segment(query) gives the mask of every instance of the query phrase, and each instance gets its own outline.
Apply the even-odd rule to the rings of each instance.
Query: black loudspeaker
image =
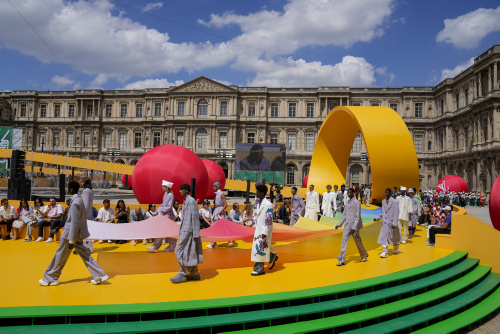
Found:
[[[18,150],[13,150],[12,152],[10,172],[10,177],[8,185],[8,199],[19,200],[24,199],[29,200],[31,195],[31,184],[30,180],[26,180],[25,173],[25,158],[26,152]]]
[[[61,202],[65,202],[66,190],[66,175],[64,174],[59,174],[59,201]]]

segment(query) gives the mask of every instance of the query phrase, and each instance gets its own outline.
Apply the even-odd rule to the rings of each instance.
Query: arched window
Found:
[[[220,162],[219,164],[223,170],[227,179],[228,176],[228,164],[225,162]]]
[[[288,166],[287,164],[287,169],[286,182],[288,185],[292,185],[295,184],[295,165],[293,164],[289,164]]]
[[[351,184],[359,185],[360,181],[360,174],[362,171],[362,170],[361,166],[357,165],[353,165],[351,168]]]
[[[200,99],[197,106],[197,115],[200,116],[204,116],[208,115],[208,104],[207,100],[203,99]]]
[[[206,149],[207,147],[207,139],[208,137],[207,130],[203,128],[201,128],[197,130],[195,136],[195,144],[197,149]]]
[[[304,177],[309,174],[310,167],[309,163],[307,166],[306,164],[303,168],[303,174],[302,178],[306,178]]]

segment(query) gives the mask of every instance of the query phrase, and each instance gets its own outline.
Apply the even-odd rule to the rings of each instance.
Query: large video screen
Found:
[[[238,171],[272,172],[284,172],[286,168],[286,147],[282,144],[270,144],[236,143],[235,170]]]

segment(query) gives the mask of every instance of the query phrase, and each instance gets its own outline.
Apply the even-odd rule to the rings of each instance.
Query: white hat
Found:
[[[168,181],[162,180],[162,186],[167,186],[168,188],[172,188],[173,184],[173,183]]]
[[[452,208],[448,205],[444,207],[443,210],[452,211]]]
[[[412,192],[415,193],[415,189],[413,188],[409,188],[408,192]]]
[[[402,186],[400,187],[400,191],[404,191],[402,190],[406,191],[408,189],[406,187]]]

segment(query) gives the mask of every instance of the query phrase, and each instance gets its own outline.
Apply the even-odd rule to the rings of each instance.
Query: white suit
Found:
[[[402,243],[406,243],[408,235],[407,231],[409,222],[409,214],[413,213],[413,208],[410,197],[401,195],[396,198],[399,204],[398,227],[401,234]]]
[[[306,206],[305,213],[304,217],[310,219],[318,221],[318,213],[320,212],[319,195],[318,193],[313,190],[313,191],[308,192],[306,196]]]
[[[336,205],[336,195],[334,192],[330,191],[331,192],[325,192],[323,195],[322,208],[323,212],[323,216],[334,217],[337,208]]]

